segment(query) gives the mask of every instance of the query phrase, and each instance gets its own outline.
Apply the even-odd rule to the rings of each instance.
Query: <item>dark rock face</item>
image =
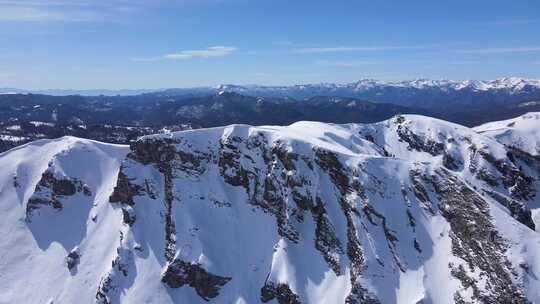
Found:
[[[162,277],[162,282],[173,288],[177,288],[188,285],[196,290],[197,294],[207,301],[219,295],[219,289],[226,284],[232,279],[229,277],[224,277],[207,272],[200,264],[193,264],[177,259],[168,264],[166,269]]]
[[[116,254],[112,261],[109,269],[102,277],[96,293],[96,303],[105,304],[118,303],[122,285],[125,285],[127,279],[130,274],[130,270],[135,268],[133,253],[126,244],[125,241],[124,233],[120,231],[120,236],[119,238],[120,244],[116,249]]]
[[[443,166],[448,169],[455,171],[457,171],[463,166],[463,162],[462,161],[457,159],[453,156],[449,154],[449,153],[445,151],[443,155]]]
[[[134,203],[133,198],[138,195],[142,195],[142,187],[136,184],[133,184],[123,171],[121,167],[118,174],[117,183],[109,199],[110,203],[123,203],[129,205],[133,205]]]
[[[51,177],[52,185],[52,190],[55,195],[70,196],[75,194],[77,190],[75,184],[72,182],[68,180],[56,180]]]
[[[219,158],[218,165],[219,163],[220,172],[226,182],[234,186],[241,186],[249,190],[249,179],[248,172],[242,167],[240,163],[241,153],[237,145],[242,142],[242,139],[238,137],[232,137],[225,140],[220,140],[220,149]]]
[[[140,163],[145,165],[150,164],[160,165],[161,164],[165,164],[173,160],[174,160],[176,153],[173,145],[175,144],[174,140],[169,139],[165,138],[161,139],[156,139],[150,138],[140,141],[138,141],[132,144],[131,147],[132,152],[127,156],[130,158]]]
[[[513,217],[525,225],[534,230],[535,225],[531,217],[531,213],[527,203],[536,197],[536,192],[535,185],[540,179],[536,179],[528,175],[521,167],[522,163],[532,169],[531,171],[540,173],[540,162],[532,158],[524,156],[525,154],[515,150],[509,151],[506,159],[497,159],[489,153],[477,148],[474,145],[469,148],[472,151],[470,160],[469,171],[474,174],[476,178],[485,182],[489,187],[482,190],[487,194],[509,210]],[[497,188],[503,186],[507,191],[506,193],[498,191]],[[478,164],[482,162],[486,165],[482,167]]]
[[[449,235],[452,241],[452,254],[462,259],[466,264],[450,265],[452,275],[461,281],[464,289],[473,288],[473,298],[483,303],[526,303],[527,301],[520,287],[515,285],[512,280],[513,272],[510,263],[506,258],[504,254],[507,248],[505,242],[499,235],[491,221],[488,205],[482,198],[463,183],[446,171],[441,169],[434,175],[429,177],[423,176],[424,181],[430,183],[436,193],[440,196],[439,211],[447,220],[452,228]],[[486,282],[483,284],[467,276],[464,267],[468,267],[472,271],[479,271],[481,279]],[[457,293],[456,298],[462,297]]]
[[[172,214],[172,205],[174,200],[172,178],[172,173],[170,167],[166,167],[165,165],[161,165],[163,171],[164,179],[164,188],[165,197],[164,201],[165,211],[164,215],[165,221],[165,256],[166,260],[170,262],[173,261],[176,250],[176,228],[174,220]]]
[[[132,227],[136,220],[136,215],[134,210],[128,206],[123,208],[122,207],[123,223],[128,225]]]
[[[532,184],[533,179],[522,172],[510,160],[502,159],[496,159],[490,154],[483,151],[479,151],[480,155],[495,168],[502,176],[502,182],[505,187],[509,189],[512,196],[517,199],[524,200],[530,200],[535,197],[536,192]]]
[[[33,194],[27,202],[26,213],[26,220],[30,222],[34,211],[43,207],[49,206],[57,210],[61,210],[63,207],[62,198],[72,196],[77,193],[81,193],[86,196],[90,196],[92,195],[90,190],[86,184],[78,179],[66,177],[61,177],[55,176],[51,163],[46,171],[42,175],[40,180],[36,186]]]
[[[74,249],[67,255],[66,262],[68,269],[71,270],[75,268],[79,263],[80,259],[80,254],[79,254],[77,249]]]
[[[377,299],[376,295],[373,294],[366,289],[362,287],[358,284],[357,284],[353,286],[349,296],[346,299],[345,303],[348,304],[381,304],[381,302]]]
[[[111,304],[111,301],[107,295],[109,292],[113,287],[112,285],[112,281],[111,277],[107,276],[101,279],[97,292],[96,293],[96,303],[99,304]]]
[[[299,304],[301,303],[298,296],[292,292],[288,285],[282,283],[276,284],[267,281],[261,289],[261,300],[264,304],[272,300],[276,299],[279,304]]]
[[[335,229],[328,218],[326,210],[324,208],[324,204],[319,197],[317,200],[317,206],[312,210],[313,217],[316,223],[315,238],[315,247],[323,256],[325,260],[332,270],[338,275],[342,273],[337,256],[338,256],[344,253],[341,242],[336,235]]]
[[[532,214],[530,209],[515,200],[511,199],[493,191],[487,192],[486,193],[498,202],[509,210],[511,214],[516,220],[520,222],[534,231],[536,226],[532,218]]]
[[[118,248],[117,249],[117,255],[111,264],[113,271],[115,271],[121,273],[124,277],[128,276],[129,270],[129,263],[132,258],[132,254],[131,251],[127,250],[126,248],[120,247]]]
[[[437,156],[443,154],[445,150],[445,145],[442,143],[434,141],[430,139],[426,139],[416,134],[406,126],[400,124],[398,125],[397,134],[400,139],[408,144],[410,150],[414,150],[422,152],[427,152],[433,156]]]
[[[354,222],[354,218],[360,216],[355,203],[348,201],[347,196],[354,193],[362,199],[364,205],[363,209],[369,219],[372,213],[382,220],[384,232],[389,242],[388,244],[394,256],[395,260],[399,266],[399,259],[397,259],[394,252],[393,243],[396,239],[390,232],[385,223],[385,218],[374,210],[369,204],[364,190],[360,183],[352,179],[359,172],[353,172],[342,164],[337,155],[333,152],[321,150],[316,150],[316,157],[315,161],[329,176],[341,195],[339,199],[340,206],[347,223],[347,247],[346,251],[350,264],[351,290],[345,301],[347,304],[366,303],[379,303],[377,297],[362,286],[359,279],[364,268],[364,256],[362,247],[358,238],[359,232]],[[376,225],[372,218],[371,223]],[[371,211],[366,213],[367,210]]]
[[[492,151],[488,150],[481,141],[478,142],[479,148],[467,134],[456,139],[447,133],[438,133],[438,139],[432,139],[433,135],[417,133],[409,125],[410,121],[402,116],[398,116],[392,122],[397,125],[396,134],[399,140],[405,144],[408,150],[428,153],[434,157],[441,157],[443,167],[452,171],[461,172],[469,171],[476,179],[484,182],[486,186],[481,188],[499,203],[508,209],[513,216],[528,227],[534,229],[535,226],[530,215],[528,204],[536,198],[536,185],[540,178],[535,178],[530,174],[540,173],[540,163],[534,158],[514,149],[509,149],[504,157],[495,157]],[[427,201],[426,193],[419,184],[413,182],[413,189],[417,197],[423,202]],[[468,144],[468,166],[465,166],[464,156],[459,149],[451,149],[460,143]],[[523,170],[523,166],[528,166],[527,170]],[[448,143],[448,148],[444,143]]]

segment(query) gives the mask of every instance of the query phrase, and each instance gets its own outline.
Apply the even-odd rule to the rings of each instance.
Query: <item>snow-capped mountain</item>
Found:
[[[170,89],[154,93],[160,95],[193,95],[213,93],[222,91],[239,93],[243,95],[267,97],[288,97],[298,99],[306,99],[316,96],[328,96],[358,98],[378,102],[391,103],[399,105],[429,108],[436,108],[445,107],[450,109],[464,105],[471,106],[500,104],[504,105],[509,103],[527,101],[534,99],[540,99],[540,79],[528,79],[513,77],[506,77],[488,81],[474,80],[457,81],[421,79],[409,81],[387,82],[370,79],[364,79],[353,83],[343,84],[328,83],[286,86],[270,86],[250,85],[246,86],[232,85],[221,85],[215,88],[207,88],[206,90],[199,88],[195,91],[190,89]]]
[[[517,148],[534,156],[540,157],[540,112],[535,112],[533,113],[528,113],[519,117],[512,119],[487,123],[474,128],[478,132],[493,138],[509,147]]]
[[[392,81],[380,81],[372,79],[363,79],[353,83],[343,84],[326,83],[306,85],[282,86],[267,86],[253,85],[249,86],[227,85],[221,85],[216,88],[219,90],[228,91],[232,91],[245,94],[249,94],[253,91],[267,92],[282,92],[283,95],[295,95],[292,93],[285,93],[289,91],[307,91],[305,95],[314,95],[308,91],[337,91],[345,89],[355,92],[359,92],[388,87],[395,88],[406,88],[423,89],[434,88],[442,90],[468,90],[478,91],[501,90],[517,93],[528,87],[540,89],[540,79],[527,79],[516,77],[505,77],[486,81],[480,80],[466,80],[462,81],[446,80],[417,79],[415,80],[391,82]]]
[[[33,142],[0,154],[0,231],[4,232],[0,246],[0,303],[298,303],[523,303],[540,301],[540,238],[539,159],[517,149],[511,149],[491,137],[462,126],[422,116],[400,115],[379,123],[338,125],[302,121],[286,127],[238,125],[146,136],[128,147],[68,137]]]
[[[302,99],[318,96],[328,96],[362,98],[374,101],[394,103],[408,105],[421,105],[427,101],[441,105],[443,101],[456,101],[455,98],[464,99],[468,102],[475,98],[490,98],[498,101],[504,97],[506,101],[515,99],[519,100],[531,97],[540,97],[540,79],[529,79],[517,77],[503,77],[493,80],[462,80],[464,81],[422,79],[399,81],[382,81],[371,79],[363,79],[350,83],[326,83],[283,86],[247,85],[224,84],[213,87],[201,87],[185,88],[125,90],[26,90],[11,88],[0,88],[0,94],[41,94],[59,96],[79,95],[86,96],[125,96],[145,94],[151,94],[181,96],[204,96],[216,94],[220,92],[232,92],[244,95],[260,97],[288,97]],[[412,98],[421,99],[414,103]],[[428,97],[436,100],[427,100]]]

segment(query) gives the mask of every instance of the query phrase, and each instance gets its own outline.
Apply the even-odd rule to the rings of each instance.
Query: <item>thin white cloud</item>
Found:
[[[476,49],[458,50],[453,51],[457,53],[468,54],[493,54],[516,53],[523,53],[540,52],[540,46],[532,46],[530,47],[519,47],[497,48],[488,48]]]
[[[137,11],[142,11],[143,8],[150,5],[155,5],[162,2],[157,0],[153,1],[137,0],[128,1],[126,0],[106,0],[108,1],[95,0],[0,0],[0,22],[89,22],[109,20],[114,20],[121,16]]]
[[[236,47],[228,46],[212,46],[205,49],[197,50],[183,50],[176,53],[166,54],[161,56],[155,57],[142,57],[131,58],[132,61],[139,62],[150,62],[164,60],[185,60],[195,58],[200,58],[221,57],[229,55],[236,51],[237,49]]]
[[[132,13],[137,12],[141,13],[147,11],[148,8],[163,7],[174,8],[180,5],[208,3],[206,4],[220,3],[222,0],[0,0],[0,22],[83,22],[106,21],[115,20],[123,16],[128,16]]]
[[[480,61],[471,61],[463,60],[461,61],[452,61],[448,63],[451,65],[468,65],[479,64],[482,62]]]
[[[20,0],[16,1],[10,0],[0,0],[0,22],[85,22],[105,20],[110,17],[121,12],[125,12],[123,2],[116,0],[107,1],[85,0],[76,1],[62,0]]]
[[[358,60],[342,61],[324,60],[320,60],[315,62],[316,64],[325,66],[340,67],[357,67],[369,65],[376,65],[381,64],[381,62],[372,60]]]
[[[164,57],[134,57],[129,59],[132,61],[137,62],[152,62],[159,61],[164,59]]]
[[[479,22],[475,22],[471,24],[477,25],[494,26],[500,26],[521,25],[525,25],[537,23],[540,21],[539,19],[510,19],[506,20],[498,20]]]
[[[292,52],[295,53],[329,53],[352,52],[360,52],[383,51],[401,50],[408,49],[421,49],[426,47],[424,46],[336,46],[334,47],[321,47],[301,48],[293,49]]]
[[[211,57],[220,57],[229,55],[238,49],[236,47],[222,46],[212,46],[202,50],[186,50],[178,52],[179,53],[168,54],[164,56],[167,59],[190,59],[196,57],[204,57],[202,58]]]
[[[14,6],[37,7],[84,7],[88,8],[93,7],[113,7],[136,6],[143,6],[147,5],[168,3],[185,2],[185,0],[171,0],[167,1],[161,0],[100,0],[0,0],[0,6]]]
[[[52,22],[56,21],[73,22],[83,22],[96,20],[100,18],[99,14],[95,12],[78,10],[59,10],[33,6],[0,6],[0,21],[9,22],[13,21],[18,22],[43,22],[47,21]]]

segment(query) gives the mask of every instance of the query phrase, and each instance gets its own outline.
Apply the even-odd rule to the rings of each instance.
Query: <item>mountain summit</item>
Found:
[[[523,303],[540,301],[540,236],[537,231],[540,224],[540,160],[529,153],[500,143],[497,139],[456,124],[417,115],[399,115],[380,123],[340,125],[301,121],[286,127],[240,125],[145,136],[130,146],[112,145],[70,137],[32,142],[0,155],[0,206],[3,217],[0,228],[4,233],[0,247],[0,302],[13,303],[206,303],[473,303]]]

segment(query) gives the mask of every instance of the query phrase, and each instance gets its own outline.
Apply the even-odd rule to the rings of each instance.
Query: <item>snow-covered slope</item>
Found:
[[[127,146],[112,145],[69,137],[56,140],[41,140],[18,147],[0,155],[0,208],[2,237],[0,243],[0,303],[91,303],[95,296],[95,289],[103,272],[108,268],[118,240],[118,232],[121,227],[121,215],[114,212],[112,206],[108,204],[108,194],[115,185],[121,161],[129,150]],[[80,264],[70,269],[66,266],[66,256],[70,251],[81,252]]]
[[[478,132],[493,138],[507,146],[518,149],[535,156],[540,156],[540,112],[532,112],[513,119],[488,123],[474,128]]]
[[[143,137],[129,148],[70,138],[35,142],[0,155],[0,182],[0,231],[7,232],[0,245],[0,303],[253,303],[454,303],[462,301],[480,303],[523,303],[540,301],[540,242],[538,214],[539,160],[507,149],[504,145],[469,128],[421,116],[407,115],[374,124],[336,125],[302,121],[287,127],[237,125]]]

